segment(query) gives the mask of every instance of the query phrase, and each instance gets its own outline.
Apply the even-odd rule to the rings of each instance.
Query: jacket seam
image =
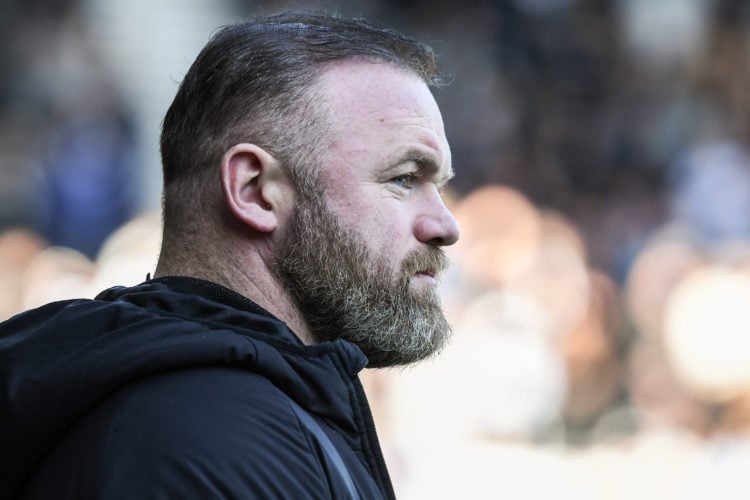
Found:
[[[321,478],[322,477],[327,478],[327,475],[320,460],[318,460],[314,444],[313,443],[313,438],[310,433],[306,431],[301,421],[292,408],[292,402],[287,399],[286,404],[290,414],[293,415],[296,423],[297,429],[304,437],[307,444],[307,450],[311,457],[315,458],[313,461]],[[329,483],[329,489],[331,486]]]

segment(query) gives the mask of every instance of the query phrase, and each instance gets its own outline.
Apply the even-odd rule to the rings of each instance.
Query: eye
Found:
[[[404,189],[412,189],[419,176],[413,173],[409,173],[392,178],[389,182],[390,182]]]

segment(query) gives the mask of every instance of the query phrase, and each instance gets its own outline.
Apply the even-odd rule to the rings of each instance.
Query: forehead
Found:
[[[373,140],[373,135],[388,135],[409,133],[444,154],[449,154],[441,114],[433,96],[425,82],[415,74],[389,63],[358,60],[344,60],[329,64],[322,72],[317,81],[316,89],[329,114],[329,121],[333,132],[345,136],[349,140]]]

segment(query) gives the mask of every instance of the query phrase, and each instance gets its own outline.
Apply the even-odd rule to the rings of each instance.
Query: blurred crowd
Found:
[[[435,46],[452,83],[436,91],[445,119],[457,176],[447,199],[463,230],[460,242],[448,250],[454,266],[443,282],[444,301],[455,331],[454,340],[439,357],[409,369],[367,371],[364,376],[400,498],[534,498],[638,500],[740,499],[750,488],[750,262],[750,3],[738,0],[479,0],[460,2],[434,0],[359,0],[343,5],[297,2],[288,5],[361,15],[413,34]],[[116,67],[118,51],[96,36],[115,16],[102,19],[105,1],[0,1],[0,115],[0,319],[51,300],[91,296],[110,285],[139,283],[154,266],[159,244],[158,198],[144,199],[144,182],[158,183],[158,164],[154,164],[155,126],[147,121],[165,110],[169,102],[141,103],[143,80],[135,90]],[[282,2],[229,0],[213,2],[190,1],[231,20],[288,6]]]

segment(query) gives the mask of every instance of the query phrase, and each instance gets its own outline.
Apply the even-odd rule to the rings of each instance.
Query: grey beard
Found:
[[[450,328],[442,311],[439,295],[433,287],[415,293],[409,287],[411,280],[417,272],[428,269],[440,272],[446,268],[447,260],[441,248],[430,247],[422,252],[414,252],[406,257],[398,273],[389,270],[383,261],[374,258],[364,243],[358,239],[358,235],[345,231],[326,207],[321,197],[301,200],[276,260],[275,270],[279,278],[293,297],[317,342],[327,341],[342,338],[358,345],[369,359],[368,367],[383,367],[409,364],[424,359],[442,348],[450,334]]]

